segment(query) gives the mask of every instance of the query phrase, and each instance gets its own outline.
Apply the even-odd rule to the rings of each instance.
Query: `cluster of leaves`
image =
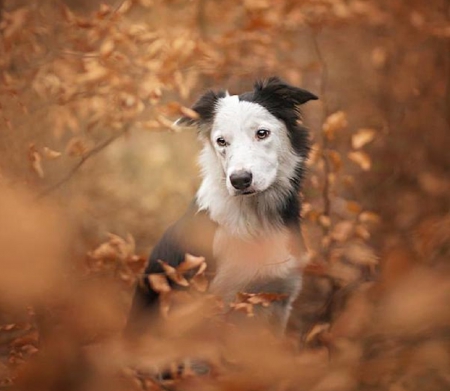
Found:
[[[0,0],[0,226],[5,228],[0,234],[0,309],[0,386],[31,390],[159,390],[163,389],[276,390],[427,390],[448,389],[450,315],[448,310],[450,221],[448,217],[448,160],[445,147],[449,120],[441,102],[450,102],[448,63],[448,6],[443,0],[419,1],[306,0],[302,1],[231,0],[224,6],[205,0],[123,0],[100,4],[57,0],[20,2]],[[208,274],[203,258],[189,257],[176,269],[161,261],[164,273],[149,277],[151,286],[161,294],[161,311],[165,318],[135,344],[121,338],[134,284],[140,280],[149,247],[177,208],[191,197],[195,182],[186,180],[183,169],[193,152],[186,143],[174,141],[171,153],[154,132],[173,131],[172,122],[179,115],[196,116],[186,105],[203,86],[228,86],[232,91],[249,87],[255,77],[276,74],[320,94],[321,103],[306,114],[314,142],[304,194],[304,230],[312,258],[305,270],[304,287],[294,310],[288,336],[280,341],[252,321],[257,310],[284,298],[278,295],[241,293],[226,311],[217,299],[205,294]],[[151,159],[141,153],[142,171],[130,164],[130,178],[104,179],[121,164],[118,139],[138,140],[143,130],[152,132]],[[170,192],[182,194],[172,199],[158,189],[168,184],[154,179],[149,189],[139,185],[151,170],[180,185]],[[424,124],[432,118],[437,119],[432,125],[434,138],[424,136]],[[101,245],[101,235],[121,226],[120,235],[110,233]],[[168,169],[178,155],[184,161],[172,171]],[[398,158],[404,145],[409,149],[404,161]],[[169,367],[170,380],[159,377]],[[356,94],[348,84],[362,85]],[[338,40],[352,35],[353,43]],[[424,97],[426,104],[419,105],[416,97]]]

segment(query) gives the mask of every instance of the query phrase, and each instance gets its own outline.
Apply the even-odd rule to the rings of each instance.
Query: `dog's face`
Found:
[[[249,195],[264,191],[270,187],[276,180],[279,166],[283,159],[283,154],[287,154],[291,149],[286,126],[264,107],[256,103],[240,100],[237,95],[224,97],[218,100],[215,114],[208,141],[212,146],[222,166],[227,189],[230,195]]]
[[[277,78],[271,78],[264,82],[255,84],[255,90],[239,95],[230,95],[226,92],[206,92],[192,107],[199,115],[198,119],[181,118],[177,124],[197,125],[200,137],[205,144],[205,148],[213,150],[222,168],[222,178],[230,195],[235,196],[248,196],[263,192],[280,180],[287,182],[306,157],[308,149],[308,142],[305,130],[296,123],[300,116],[297,106],[317,97],[309,92],[289,85]],[[289,183],[284,184],[289,187]]]

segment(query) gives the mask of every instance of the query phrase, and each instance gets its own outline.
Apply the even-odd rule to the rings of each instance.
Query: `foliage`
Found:
[[[16,1],[0,0],[0,225],[0,272],[0,385],[29,390],[164,389],[275,390],[447,390],[450,355],[449,267],[450,219],[448,213],[450,122],[448,108],[450,103],[449,6],[444,0],[416,1],[307,0],[303,1],[230,0],[223,4],[206,0],[124,0],[101,4],[94,1]],[[255,78],[275,74],[318,94],[321,100],[305,108],[305,122],[312,132],[313,146],[304,193],[303,228],[310,250],[302,294],[296,304],[287,337],[280,341],[252,321],[259,307],[284,298],[277,295],[241,293],[226,312],[218,299],[204,294],[207,282],[203,259],[189,256],[176,270],[161,261],[166,274],[152,277],[150,284],[160,292],[164,323],[153,325],[153,332],[132,343],[121,338],[133,285],[142,282],[141,273],[150,247],[170,221],[178,217],[193,195],[198,181],[193,162],[198,148],[191,133],[177,133],[172,124],[178,115],[196,115],[187,107],[202,88],[229,86],[230,91],[249,89]],[[178,293],[169,288],[168,279],[186,288]],[[166,371],[171,372],[170,380],[154,375]],[[204,363],[210,372],[206,375],[198,374]]]

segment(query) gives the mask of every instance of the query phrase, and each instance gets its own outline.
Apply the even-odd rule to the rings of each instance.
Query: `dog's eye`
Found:
[[[270,131],[266,129],[258,129],[256,133],[256,137],[261,140],[266,138],[270,135]]]
[[[222,137],[220,137],[216,139],[216,143],[220,146],[223,147],[227,145],[225,144],[227,144],[225,139]]]

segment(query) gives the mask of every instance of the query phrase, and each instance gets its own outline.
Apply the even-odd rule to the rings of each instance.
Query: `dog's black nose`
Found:
[[[244,190],[250,186],[252,182],[252,173],[247,171],[239,171],[230,175],[230,181],[233,187],[236,189],[240,190]]]

